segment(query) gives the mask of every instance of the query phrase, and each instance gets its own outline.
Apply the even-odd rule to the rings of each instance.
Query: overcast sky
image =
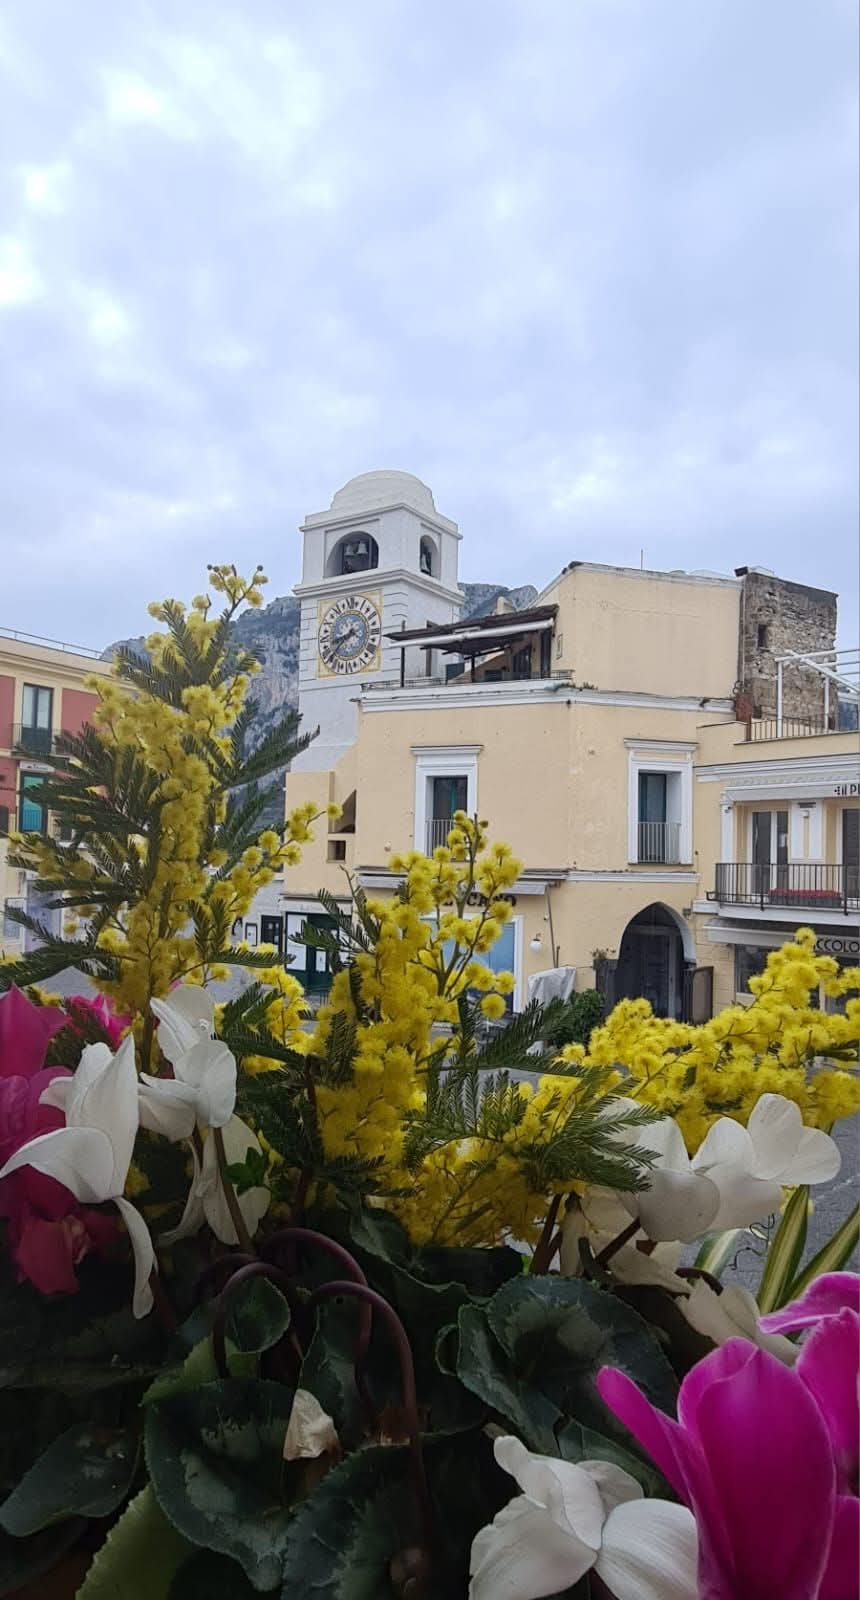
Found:
[[[198,591],[206,560],[264,561],[274,595],[290,590],[299,573],[299,522],[355,473],[384,466],[411,470],[431,484],[438,508],[462,526],[461,578],[543,585],[571,558],[728,571],[745,562],[842,592],[843,643],[857,639],[858,415],[857,0],[188,0],[11,0],[0,28],[0,623],[96,646],[143,629],[146,598]]]

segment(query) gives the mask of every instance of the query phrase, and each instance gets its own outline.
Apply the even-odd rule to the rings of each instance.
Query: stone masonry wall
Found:
[[[801,585],[755,569],[741,570],[743,585],[740,614],[738,691],[755,716],[775,717],[777,708],[777,657],[794,650],[809,653],[834,648],[837,622],[837,596],[833,593]],[[824,679],[807,668],[785,665],[783,716],[821,725],[824,714]],[[836,723],[836,694],[830,693],[830,714]]]

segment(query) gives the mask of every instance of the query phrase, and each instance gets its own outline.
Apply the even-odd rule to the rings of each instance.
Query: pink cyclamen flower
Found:
[[[41,1293],[73,1292],[78,1288],[74,1267],[92,1248],[102,1248],[115,1238],[119,1229],[113,1218],[80,1206],[71,1192],[56,1179],[25,1166],[0,1181],[0,1215],[6,1219],[8,1247],[20,1277],[29,1279]],[[54,1080],[72,1076],[65,1068],[44,1068],[43,1061],[49,1041],[69,1020],[60,1009],[35,1005],[14,985],[0,1000],[0,1167],[30,1140],[64,1126],[63,1110],[41,1103],[41,1095]]]
[[[100,993],[94,996],[75,995],[65,1000],[65,1008],[69,1021],[77,1034],[81,1030],[75,1024],[85,1021],[87,1017],[92,1018],[100,1028],[111,1048],[115,1051],[132,1021],[131,1015],[115,1013],[106,997]]]
[[[13,984],[8,991],[0,996],[0,1078],[15,1076],[29,1078],[43,1067],[46,1050],[51,1038],[65,1026],[68,1020],[64,1012],[56,1007],[35,1005]]]
[[[699,1541],[699,1600],[849,1600],[857,1593],[860,1501],[840,1491],[844,1480],[837,1459],[846,1431],[842,1408],[849,1377],[856,1383],[857,1355],[842,1333],[812,1355],[803,1372],[803,1357],[793,1369],[743,1339],[732,1340],[703,1359],[685,1377],[679,1394],[677,1423],[659,1411],[624,1373],[605,1367],[596,1380],[603,1399],[647,1451],[696,1518]],[[825,1360],[837,1370],[825,1383],[821,1370]]]
[[[814,1327],[824,1318],[836,1315],[847,1309],[860,1315],[860,1275],[847,1272],[833,1272],[824,1274],[814,1280],[799,1298],[776,1311],[761,1317],[760,1326],[768,1333],[789,1333]]]

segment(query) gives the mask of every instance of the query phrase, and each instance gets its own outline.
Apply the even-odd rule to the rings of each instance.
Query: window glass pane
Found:
[[[465,775],[436,777],[432,781],[433,786],[432,797],[432,815],[435,819],[450,820],[456,810],[466,810],[468,801],[468,783]]]
[[[776,860],[778,865],[788,864],[788,811],[777,811],[776,816],[777,842],[777,853]]]
[[[664,773],[639,773],[639,822],[666,822],[667,777]]]
[[[860,808],[845,808],[842,813],[842,858],[844,866],[857,868],[860,864]]]
[[[743,945],[735,946],[735,993],[743,993],[747,991],[750,978],[764,972],[769,950],[761,947]]]
[[[25,684],[22,693],[22,724],[27,728],[50,729],[52,722],[52,701],[53,691],[49,688]]]
[[[20,825],[23,832],[42,832],[44,825],[44,808],[39,799],[42,780],[38,775],[24,774],[21,781]]]
[[[760,865],[770,864],[771,858],[771,825],[772,815],[770,811],[758,811],[753,813],[752,850],[752,858],[754,863]]]

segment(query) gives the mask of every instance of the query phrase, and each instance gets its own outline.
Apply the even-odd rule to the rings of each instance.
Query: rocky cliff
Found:
[[[247,609],[235,622],[235,637],[261,661],[262,671],[253,679],[252,694],[257,707],[250,738],[254,744],[285,711],[298,705],[299,600],[291,596],[282,596],[257,610]],[[484,615],[493,610],[499,597],[503,597],[518,611],[535,603],[537,590],[528,584],[512,590],[502,585],[483,583],[465,583],[461,585],[464,595],[463,617]],[[138,639],[116,641],[142,649],[144,640]],[[113,644],[103,654],[109,660],[118,644]]]

